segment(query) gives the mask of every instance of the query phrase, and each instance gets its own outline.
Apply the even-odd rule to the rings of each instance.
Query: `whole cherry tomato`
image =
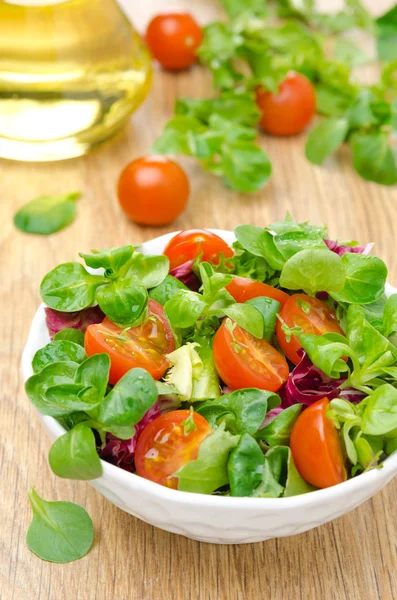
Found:
[[[134,160],[125,167],[120,176],[118,184],[118,197],[121,207],[128,217],[138,224],[149,225],[164,225],[169,223],[179,216],[186,206],[190,191],[189,181],[184,171],[177,163],[162,156],[155,155]]]
[[[297,336],[291,336],[290,341],[287,341],[287,337],[282,328],[282,320],[289,328],[300,327],[305,334],[322,335],[326,333],[337,333],[344,336],[344,333],[337,320],[336,314],[330,307],[320,300],[303,294],[294,294],[287,299],[279,314],[281,320],[277,320],[276,327],[276,333],[279,345],[286,356],[290,361],[296,365],[300,362],[301,358],[297,351],[302,347]]]
[[[314,87],[311,83],[304,75],[291,71],[280,85],[278,93],[274,94],[261,88],[257,88],[257,104],[262,113],[262,117],[260,123],[262,127],[266,132],[276,136],[287,136],[297,134],[304,130],[314,117],[316,110],[316,96]]]
[[[264,296],[276,300],[283,306],[290,296],[281,290],[275,288],[267,284],[247,278],[236,276],[226,287],[227,290],[238,303],[243,303],[248,300],[258,297]]]
[[[211,262],[215,264],[219,264],[219,256],[221,253],[227,258],[233,256],[233,251],[224,240],[217,235],[209,231],[202,229],[191,229],[182,231],[171,239],[165,248],[164,253],[170,260],[170,270],[171,270],[190,260],[194,260],[199,256],[201,256],[202,261]]]
[[[148,26],[146,36],[146,40],[153,56],[164,68],[172,70],[182,70],[192,65],[196,60],[196,53],[203,40],[203,33],[201,28],[190,14],[186,13],[171,13],[158,15],[151,20]]]
[[[197,458],[201,442],[213,431],[204,417],[196,413],[190,414],[189,410],[176,410],[162,415],[150,423],[141,434],[138,441],[135,454],[135,464],[138,475],[167,487],[178,489],[178,478],[173,476],[183,465]],[[194,423],[193,427],[187,427],[187,419],[192,419]]]
[[[327,417],[326,412],[329,400],[324,398],[311,405],[302,412],[293,426],[290,439],[290,446],[294,462],[299,473],[310,484],[319,488],[326,488],[342,482],[347,479],[340,436],[332,421]]]

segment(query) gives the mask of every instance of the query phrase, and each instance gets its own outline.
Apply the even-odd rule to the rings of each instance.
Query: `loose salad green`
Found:
[[[397,295],[385,296],[387,269],[382,259],[369,255],[372,244],[362,247],[353,242],[344,244],[328,239],[326,227],[295,222],[289,217],[264,228],[242,224],[235,229],[235,241],[230,245],[214,233],[203,230],[182,231],[171,239],[161,256],[146,256],[133,245],[79,254],[85,263],[68,263],[57,266],[44,277],[41,287],[51,341],[36,352],[32,364],[34,374],[26,381],[26,392],[34,406],[43,414],[56,418],[66,430],[54,443],[48,456],[51,469],[60,477],[82,480],[94,479],[102,475],[101,458],[131,472],[169,488],[205,494],[275,498],[296,495],[335,485],[377,466],[397,447]]]

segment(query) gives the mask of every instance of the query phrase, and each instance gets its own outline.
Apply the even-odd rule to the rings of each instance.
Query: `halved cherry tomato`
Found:
[[[191,15],[187,13],[172,13],[168,14],[161,14],[153,18],[148,25],[146,36],[146,41],[154,57],[164,68],[174,70],[182,70],[192,65],[196,60],[196,52],[202,42],[203,36],[202,29]]]
[[[302,74],[291,71],[280,85],[278,93],[274,94],[261,88],[257,88],[257,104],[262,113],[262,117],[260,123],[263,129],[270,134],[278,136],[286,136],[298,134],[310,123],[314,116],[316,111],[316,96],[314,88],[310,81]]]
[[[232,332],[224,321],[214,336],[213,351],[215,364],[218,374],[227,386],[234,390],[252,387],[275,392],[281,387],[288,377],[289,371],[288,365],[284,357],[264,339],[257,339],[236,324]]]
[[[326,412],[329,400],[325,398],[314,403],[304,410],[298,418],[292,429],[290,440],[290,446],[294,462],[299,473],[307,482],[316,487],[321,488],[329,487],[345,481],[347,478],[341,442],[338,432],[331,420],[327,417]]]
[[[303,294],[295,294],[290,296],[282,308],[279,314],[281,319],[285,322],[288,327],[300,327],[307,334],[322,335],[326,333],[337,333],[344,336],[344,333],[337,320],[336,315],[329,306],[320,300]],[[297,352],[301,347],[299,340],[296,336],[291,336],[289,343],[282,327],[282,322],[278,320],[276,326],[277,339],[282,350],[288,359],[297,366],[301,359]]]
[[[171,239],[164,250],[164,254],[169,258],[171,270],[190,260],[194,260],[201,255],[203,261],[219,264],[219,254],[223,253],[225,257],[230,257],[234,255],[233,251],[224,240],[217,235],[204,229],[193,229],[182,231]]]
[[[250,299],[262,296],[268,297],[278,301],[283,306],[290,296],[282,291],[264,283],[247,278],[239,277],[234,277],[230,284],[226,285],[227,290],[238,303],[243,303]]]
[[[174,220],[184,209],[188,200],[190,189],[189,181],[183,169],[175,162],[163,156],[153,155],[136,159],[126,165],[119,178],[117,192],[120,205],[127,216],[135,223],[154,226],[167,224]]]
[[[169,324],[165,316],[162,306],[150,298],[148,304],[149,316],[140,326],[132,329],[123,329],[106,317],[102,323],[91,325],[87,328],[85,335],[85,349],[88,356],[100,353],[107,353],[111,360],[109,381],[113,386],[129,370],[136,367],[141,367],[145,369],[157,380],[161,378],[170,365],[165,355],[175,350],[175,341]]]
[[[178,479],[172,475],[188,462],[197,458],[201,442],[213,431],[204,417],[196,413],[191,416],[197,429],[192,429],[186,435],[183,423],[190,415],[189,410],[176,410],[162,415],[150,423],[143,431],[138,440],[135,455],[135,464],[138,475],[167,487],[178,489]]]

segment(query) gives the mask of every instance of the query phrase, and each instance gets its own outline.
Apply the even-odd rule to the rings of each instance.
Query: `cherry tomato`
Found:
[[[347,478],[341,442],[338,432],[331,420],[327,417],[326,412],[329,400],[325,398],[317,401],[304,410],[298,418],[292,429],[290,440],[290,446],[294,462],[299,473],[307,482],[316,487],[321,488],[329,487],[345,481]]]
[[[261,125],[264,130],[269,133],[276,136],[287,136],[297,134],[304,130],[314,117],[316,110],[316,97],[314,88],[310,81],[302,74],[291,71],[280,85],[278,93],[274,94],[261,88],[257,88],[257,105],[262,112]]]
[[[226,258],[233,256],[233,251],[222,238],[212,232],[202,229],[191,229],[182,231],[171,239],[165,248],[164,253],[170,260],[170,270],[171,270],[190,260],[194,260],[201,255],[203,261],[219,264],[219,254],[223,253]]]
[[[165,355],[175,350],[175,341],[169,324],[165,316],[162,306],[150,298],[148,302],[149,316],[140,326],[132,329],[123,329],[106,317],[102,323],[90,325],[87,329],[85,335],[85,349],[88,356],[100,353],[107,353],[111,360],[109,381],[113,386],[128,371],[135,367],[141,367],[145,369],[157,380],[161,378],[170,365]]]
[[[153,56],[164,68],[172,70],[182,70],[192,65],[196,60],[196,53],[203,40],[203,33],[201,28],[190,14],[186,13],[171,13],[159,15],[153,18],[149,24],[146,35],[146,40]]]
[[[263,296],[276,300],[283,306],[290,296],[282,291],[264,283],[247,278],[239,277],[234,277],[231,283],[226,286],[227,291],[229,292],[238,303],[243,303],[250,299]]]
[[[138,224],[149,225],[164,225],[169,223],[179,216],[185,207],[189,196],[190,188],[188,179],[182,168],[175,162],[164,157],[155,155],[137,159],[129,163],[121,173],[118,183],[118,197],[121,207],[128,217]]]
[[[210,426],[204,417],[196,413],[192,415],[196,429],[192,429],[186,435],[183,423],[190,415],[189,410],[176,410],[162,415],[150,423],[143,431],[138,440],[135,455],[135,464],[138,475],[167,487],[178,490],[178,479],[172,475],[188,462],[197,458],[201,443],[212,431]]]
[[[226,385],[233,390],[253,387],[265,390],[276,392],[287,379],[289,372],[288,364],[283,356],[264,339],[257,339],[236,324],[232,332],[231,332],[224,321],[215,335],[213,346],[214,359],[217,372]]]
[[[279,314],[281,319],[285,322],[288,327],[300,327],[307,334],[322,335],[326,333],[336,333],[345,335],[337,320],[335,313],[322,301],[304,294],[295,294],[290,296],[282,308]],[[276,329],[276,333],[279,344],[283,352],[290,361],[296,365],[300,362],[301,358],[297,352],[301,347],[299,340],[296,336],[292,336],[288,343],[286,334],[282,331],[282,322],[277,319]]]

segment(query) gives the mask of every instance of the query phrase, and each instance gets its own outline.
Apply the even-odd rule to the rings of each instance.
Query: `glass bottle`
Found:
[[[114,134],[143,100],[150,89],[151,77],[151,59],[140,38],[114,0],[0,0],[0,157],[26,161],[49,161],[75,157],[85,153]]]

